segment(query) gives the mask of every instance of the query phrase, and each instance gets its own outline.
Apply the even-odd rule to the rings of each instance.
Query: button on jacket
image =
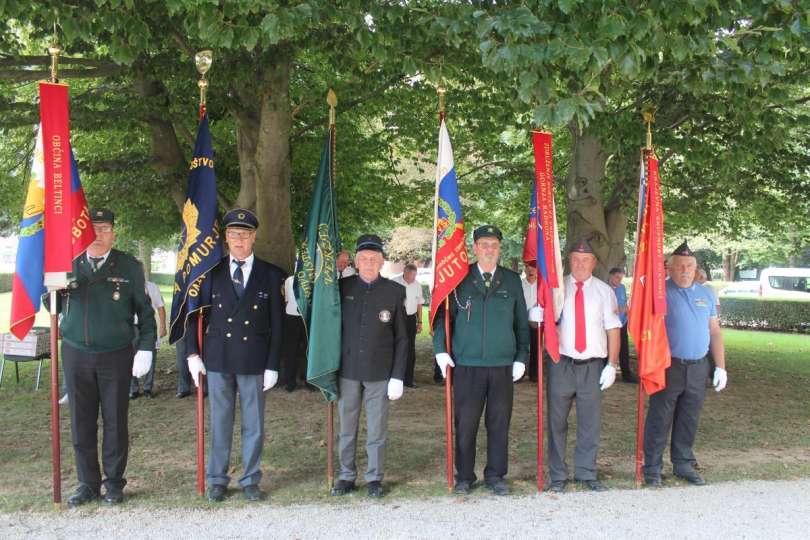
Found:
[[[279,267],[255,257],[241,300],[237,296],[233,284],[230,257],[224,257],[204,279],[210,282],[211,290],[210,307],[205,309],[203,359],[207,370],[223,373],[248,375],[261,374],[267,369],[278,370],[282,338],[283,304],[282,291],[285,274]],[[198,311],[188,317],[185,339],[187,355],[198,354],[197,329]]]
[[[386,380],[392,378],[404,380],[408,350],[404,303],[406,291],[404,287],[381,276],[371,284],[364,283],[357,274],[338,281],[340,285],[342,320],[341,359],[340,376],[347,379],[371,382]]]

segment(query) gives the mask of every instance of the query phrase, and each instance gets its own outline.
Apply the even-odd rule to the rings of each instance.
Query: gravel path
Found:
[[[267,504],[246,508],[225,508],[214,510],[149,510],[137,508],[100,509],[90,512],[0,514],[0,538],[101,538],[117,540],[132,538],[170,539],[216,538],[321,538],[358,540],[364,538],[534,538],[552,534],[564,538],[730,538],[807,538],[810,527],[810,479],[796,481],[756,481],[724,483],[700,488],[692,487],[609,491],[605,493],[577,493],[498,498],[486,496],[479,489],[468,499],[448,498],[414,501],[393,500],[381,503],[368,502],[361,496],[354,496],[357,502],[334,505],[303,505],[277,508]]]

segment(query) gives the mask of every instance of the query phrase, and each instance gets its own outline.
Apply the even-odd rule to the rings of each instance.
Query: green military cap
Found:
[[[104,208],[93,208],[89,210],[92,223],[109,223],[114,226],[114,214],[111,210]]]
[[[474,230],[473,237],[474,241],[477,241],[479,238],[490,237],[496,238],[500,241],[502,241],[503,237],[501,232],[499,228],[493,225],[484,225]]]

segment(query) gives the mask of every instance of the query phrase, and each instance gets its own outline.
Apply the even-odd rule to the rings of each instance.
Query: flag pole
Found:
[[[196,390],[196,424],[197,492],[198,496],[204,496],[206,487],[205,471],[205,421],[204,404],[205,396],[204,392],[205,380],[205,374],[201,373],[198,376],[198,384]],[[206,92],[208,85],[206,75],[212,65],[212,54],[211,50],[199,51],[195,56],[195,65],[201,76],[198,82],[200,94],[199,121],[206,115]],[[197,341],[200,358],[204,358],[203,341],[203,314],[204,308],[200,306],[197,322]]]
[[[445,388],[445,416],[446,438],[446,475],[448,491],[452,492],[454,485],[454,466],[453,443],[453,412],[452,375],[453,369],[450,365],[446,367]],[[449,297],[444,300],[445,317],[444,317],[446,349],[448,354],[452,354]],[[440,125],[445,119],[445,97],[446,89],[440,86],[437,90],[439,98],[439,115]],[[434,220],[438,218],[437,210],[434,214]],[[434,252],[434,269],[435,267],[435,250]],[[435,226],[434,228],[434,243],[435,241]],[[438,201],[438,192],[435,200]]]
[[[537,382],[537,491],[541,493],[544,489],[544,472],[543,468],[544,458],[544,409],[543,405],[544,393],[543,360],[543,333],[541,323],[538,323],[537,342],[537,356],[536,360],[538,377]]]
[[[334,189],[335,177],[335,161],[336,139],[336,113],[337,97],[334,91],[330,88],[327,94],[327,102],[329,106],[329,124],[330,146],[330,180]],[[334,400],[328,400],[327,406],[327,488],[332,489],[334,482],[334,461],[333,457],[334,451]]]
[[[61,508],[61,441],[59,407],[59,346],[58,341],[59,335],[57,305],[57,290],[52,288],[49,292],[50,300],[50,338],[51,360],[51,428],[53,503],[57,509]],[[53,42],[48,48],[48,52],[51,57],[51,83],[58,83],[58,58],[62,51],[56,40],[56,23],[54,23],[54,35]]]
[[[645,410],[644,393],[643,385],[640,380],[638,385],[637,406],[636,444],[635,465],[635,481],[636,487],[641,487],[642,483],[643,449],[644,449],[643,430]],[[645,157],[653,151],[651,125],[654,120],[654,109],[650,106],[646,106],[642,113],[642,116],[647,128],[646,139],[646,144],[644,150]],[[642,166],[646,167],[646,161],[642,159]]]

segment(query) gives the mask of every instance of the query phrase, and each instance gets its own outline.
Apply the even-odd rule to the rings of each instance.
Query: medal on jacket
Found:
[[[384,323],[388,323],[391,319],[391,315],[390,311],[386,310],[383,310],[379,312],[378,316],[380,321]]]
[[[470,296],[468,297],[464,305],[461,304],[458,298],[457,292],[454,288],[453,295],[454,293],[454,299],[458,309],[466,311],[466,317],[468,323],[470,321],[472,305]]]
[[[117,302],[121,297],[120,291],[120,287],[121,283],[126,283],[130,282],[127,279],[114,277],[107,277],[107,281],[115,283],[116,288],[112,295],[112,299]]]
[[[114,301],[118,301],[120,298],[120,293],[118,289],[117,289],[113,292],[112,297],[112,298]]]

